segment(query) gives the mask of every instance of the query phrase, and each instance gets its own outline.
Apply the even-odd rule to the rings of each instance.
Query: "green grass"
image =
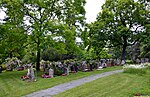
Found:
[[[68,82],[72,80],[74,80],[85,77],[87,76],[96,74],[109,71],[115,70],[122,69],[122,67],[118,66],[114,67],[109,67],[103,70],[98,71],[96,70],[92,72],[79,72],[75,74],[71,74],[68,76],[58,76],[53,78],[45,79],[44,79],[39,76],[43,73],[40,72],[39,74],[36,82],[29,82],[23,81],[19,78],[22,76],[26,74],[28,72],[26,71],[20,71],[6,72],[0,73],[0,97],[20,97],[20,96],[28,94],[39,90],[46,89],[53,86],[63,83]]]
[[[146,73],[147,74],[142,75],[142,76],[138,74],[128,73],[121,73],[105,77],[99,79],[82,85],[72,89],[68,90],[67,91],[54,96],[55,97],[132,97],[136,94],[142,94],[149,95],[144,97],[150,97],[150,73],[150,69],[145,69]]]
[[[138,75],[142,75],[141,76],[146,74],[146,70],[144,68],[142,69],[131,68],[127,68],[129,69],[124,70],[124,73],[134,74]]]

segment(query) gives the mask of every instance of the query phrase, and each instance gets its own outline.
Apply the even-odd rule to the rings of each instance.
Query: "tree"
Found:
[[[1,45],[0,48],[1,54],[3,58],[9,57],[11,58],[15,56],[16,57],[22,58],[20,57],[22,57],[22,53],[23,53],[26,41],[27,35],[23,34],[25,33],[25,30],[22,24],[23,17],[23,13],[19,11],[21,7],[17,2],[13,2],[13,3],[9,1],[5,2],[4,0],[0,5],[0,9],[2,9],[7,15],[7,17],[2,21],[4,22],[0,24],[1,25],[0,30],[0,41],[1,39],[0,44]],[[7,10],[4,9],[8,8],[7,9]],[[16,7],[13,7],[14,6]]]
[[[28,44],[32,45],[36,50],[37,54],[36,55],[37,59],[36,65],[36,69],[39,70],[40,65],[41,51],[43,48],[43,44],[45,44],[45,40],[47,40],[47,36],[48,37],[53,40],[57,37],[61,37],[61,36],[67,41],[65,34],[69,33],[73,33],[75,34],[70,34],[74,36],[74,41],[75,39],[76,33],[74,33],[79,26],[79,24],[83,24],[84,20],[85,11],[84,8],[85,0],[74,0],[76,1],[70,0],[30,0],[18,1],[14,0],[8,1],[10,0],[4,0],[4,3],[7,5],[11,4],[9,5],[14,9],[13,10],[7,10],[8,11],[12,13],[13,11],[14,10],[20,10],[18,11],[22,13],[23,13],[23,19],[20,19],[20,20],[24,26],[25,31],[26,29],[26,33],[28,36]],[[16,2],[19,7],[20,8],[18,8],[12,4],[15,2]],[[6,6],[6,8],[9,8],[9,6]],[[11,15],[10,17],[7,19],[11,19]],[[75,42],[73,41],[68,41],[71,42]],[[66,43],[69,44],[70,46],[70,43]],[[66,36],[69,37],[71,36]],[[75,30],[74,28],[75,26]]]
[[[149,17],[146,15],[150,13],[150,11],[145,8],[145,5],[138,2],[136,2],[133,0],[106,0],[105,4],[102,7],[102,12],[99,13],[97,19],[97,21],[92,24],[92,27],[90,27],[91,39],[92,37],[94,42],[96,40],[95,44],[100,44],[97,42],[102,42],[102,45],[106,45],[108,48],[111,47],[120,47],[120,45],[122,49],[121,60],[125,60],[126,48],[129,46],[133,45],[141,39],[143,33],[147,33],[146,31],[147,27],[145,25],[149,23]]]

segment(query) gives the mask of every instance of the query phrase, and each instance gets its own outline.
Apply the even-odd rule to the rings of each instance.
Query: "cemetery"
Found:
[[[149,18],[150,10],[150,4],[149,0],[75,0],[1,0],[0,3],[0,97],[150,97],[150,16]]]
[[[115,82],[119,81],[120,82],[115,85],[123,83],[127,80],[123,80],[125,79],[129,79],[126,76],[130,74],[130,78],[132,76],[132,79],[129,80],[131,80],[128,84],[126,83],[125,85],[133,84],[132,80],[136,77],[139,77],[139,79],[135,78],[137,79],[137,85],[144,85],[145,89],[148,89],[147,83],[148,77],[150,73],[148,67],[149,69],[150,64],[146,62],[147,63],[141,63],[141,65],[133,64],[134,65],[127,64],[123,66],[118,66],[117,63],[114,62],[111,66],[109,61],[106,65],[107,60],[105,62],[103,58],[102,60],[97,62],[98,61],[92,60],[87,62],[87,61],[79,61],[63,62],[55,62],[49,63],[51,62],[46,62],[42,61],[40,67],[41,71],[37,73],[35,67],[30,64],[22,65],[25,69],[19,71],[16,69],[12,68],[12,71],[7,71],[7,69],[2,71],[0,77],[1,75],[0,85],[2,86],[6,84],[11,85],[11,84],[15,86],[11,87],[9,86],[7,87],[3,87],[3,89],[5,89],[10,88],[11,90],[9,94],[4,93],[4,95],[1,90],[0,93],[3,96],[10,96],[14,92],[21,91],[13,96],[19,96],[31,93],[38,90],[49,88],[55,85],[75,80],[92,75],[93,75],[105,72],[117,70],[122,69],[126,71],[124,74],[114,75],[112,75],[110,80],[114,80]],[[96,86],[99,85],[100,85],[98,89],[102,88],[101,85],[103,84],[95,84],[99,82],[96,81],[100,81],[100,83],[106,82],[104,81],[108,80],[109,82],[108,78],[110,77],[105,77],[100,80],[96,80],[93,82],[91,82],[93,86],[92,88],[96,88]],[[54,96],[58,97],[57,96],[65,97],[66,95],[70,96],[73,94],[68,94],[69,91],[74,91],[73,93],[79,92],[78,89],[79,88],[75,89],[68,90],[65,92]],[[139,74],[137,75],[132,75],[132,72],[131,72],[126,68],[143,68],[145,72],[141,72],[138,70],[139,73],[136,73],[134,69],[133,74]],[[90,88],[87,90],[86,94],[82,94],[82,91],[80,91],[82,96],[90,95],[92,95],[87,93],[91,91]],[[89,86],[90,87],[91,85],[87,83],[87,85],[81,85],[81,87],[87,87]],[[144,84],[139,82],[144,78],[145,81]],[[5,80],[9,82],[5,83],[1,82]],[[145,93],[148,93],[149,91],[150,90],[145,90]],[[118,95],[124,94],[122,90],[120,94]],[[107,82],[108,85],[112,85],[113,83],[108,84]],[[27,90],[23,90],[27,88],[30,88]],[[90,67],[90,64],[92,64],[92,67]],[[77,69],[76,71],[76,67],[75,65],[77,65]],[[33,90],[33,87],[37,87],[35,88]],[[76,62],[78,63],[76,64],[75,62]],[[104,88],[106,86],[102,87]],[[6,78],[7,75],[7,80]],[[139,86],[134,86],[137,87]],[[20,92],[23,91],[25,92]],[[19,88],[18,86],[19,84]],[[20,86],[21,84],[21,88]]]

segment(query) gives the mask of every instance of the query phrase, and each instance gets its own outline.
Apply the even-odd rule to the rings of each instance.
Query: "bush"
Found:
[[[63,71],[60,69],[54,69],[54,75],[55,75],[59,76],[63,74]]]
[[[6,70],[6,68],[5,64],[0,65],[2,66],[2,70]]]

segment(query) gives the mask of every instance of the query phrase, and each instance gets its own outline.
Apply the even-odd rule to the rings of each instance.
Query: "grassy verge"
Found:
[[[20,77],[26,74],[27,71],[20,71],[6,72],[0,73],[0,96],[3,97],[19,97],[23,95],[24,95],[40,90],[48,88],[62,83],[68,82],[72,80],[74,80],[88,76],[96,74],[105,72],[115,70],[122,69],[122,67],[118,66],[116,67],[109,67],[103,70],[98,71],[96,70],[92,72],[79,72],[75,74],[71,74],[68,76],[58,76],[54,78],[46,79],[41,78],[40,75],[43,73],[41,72],[40,72],[37,78],[37,82],[26,82],[21,80]]]
[[[142,76],[138,74],[129,73],[125,72],[126,73],[121,73],[105,77],[102,78],[85,84],[72,89],[68,90],[67,91],[54,96],[55,97],[134,97],[135,94],[149,95],[149,96],[145,96],[143,97],[148,97],[150,96],[150,73],[150,69],[145,69],[145,72],[147,72],[143,75]]]

